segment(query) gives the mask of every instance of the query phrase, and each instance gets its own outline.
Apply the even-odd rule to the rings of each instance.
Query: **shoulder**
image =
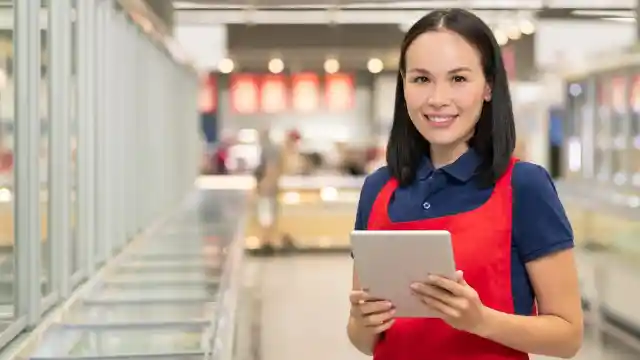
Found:
[[[513,240],[524,262],[528,262],[561,250],[573,247],[573,232],[569,221],[558,195],[553,181],[547,170],[541,166],[527,162],[519,162],[514,167],[512,175],[513,203]]]
[[[514,192],[527,192],[531,191],[540,193],[541,192],[546,192],[551,188],[555,194],[555,187],[550,175],[546,169],[539,165],[528,162],[518,162],[514,165],[511,182]]]
[[[361,194],[377,194],[382,188],[391,178],[387,165],[379,168],[370,174],[366,176],[362,187]]]
[[[366,177],[362,186],[357,210],[356,229],[365,229],[368,222],[369,215],[376,199],[379,193],[391,177],[387,167],[383,166],[370,174]]]

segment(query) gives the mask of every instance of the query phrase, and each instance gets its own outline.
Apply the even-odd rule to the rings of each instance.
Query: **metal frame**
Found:
[[[120,6],[121,0],[49,0],[48,16],[43,17],[40,1],[14,1],[14,61],[15,109],[14,221],[15,234],[14,321],[0,333],[0,357],[4,346],[26,329],[33,329],[32,337],[37,338],[50,319],[43,322],[43,314],[54,307],[53,313],[63,310],[85,287],[79,285],[86,280],[89,285],[102,273],[98,270],[132,239],[180,202],[186,193],[192,191],[198,167],[198,127],[197,104],[199,85],[197,74],[172,55],[166,44],[155,33],[151,36],[137,25]],[[48,189],[41,189],[40,149],[42,140],[40,105],[47,101],[49,128]],[[41,210],[48,210],[46,246],[51,246],[48,289],[46,295],[41,292],[42,264]],[[49,56],[47,96],[41,99],[41,27],[46,25]],[[77,123],[76,172],[71,171],[71,116]],[[71,209],[76,211],[77,240],[71,244]],[[72,47],[73,36],[77,40],[76,47]],[[78,70],[72,72],[74,59]],[[41,200],[46,193],[48,204]]]
[[[49,68],[49,131],[49,183],[48,236],[51,248],[50,257],[50,290],[56,299],[58,293],[65,298],[70,292],[71,263],[70,226],[70,205],[71,201],[70,162],[71,153],[70,149],[71,63],[71,0],[58,0],[49,10],[49,25],[48,30],[50,63]]]

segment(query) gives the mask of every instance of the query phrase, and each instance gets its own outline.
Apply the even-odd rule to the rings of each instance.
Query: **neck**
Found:
[[[459,144],[453,145],[441,146],[435,145],[431,145],[430,152],[430,156],[432,164],[435,168],[439,168],[450,164],[454,162],[469,149],[468,143],[464,142]]]

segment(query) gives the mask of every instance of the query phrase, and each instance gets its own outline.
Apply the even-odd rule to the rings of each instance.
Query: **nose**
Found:
[[[427,101],[428,105],[435,107],[440,107],[445,106],[449,104],[451,100],[451,90],[449,85],[445,83],[437,83],[433,85],[432,90],[429,95]]]

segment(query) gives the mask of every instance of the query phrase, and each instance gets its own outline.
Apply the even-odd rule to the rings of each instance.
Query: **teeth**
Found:
[[[454,116],[427,116],[427,118],[429,121],[438,122],[436,123],[446,122],[454,119],[456,117]]]

